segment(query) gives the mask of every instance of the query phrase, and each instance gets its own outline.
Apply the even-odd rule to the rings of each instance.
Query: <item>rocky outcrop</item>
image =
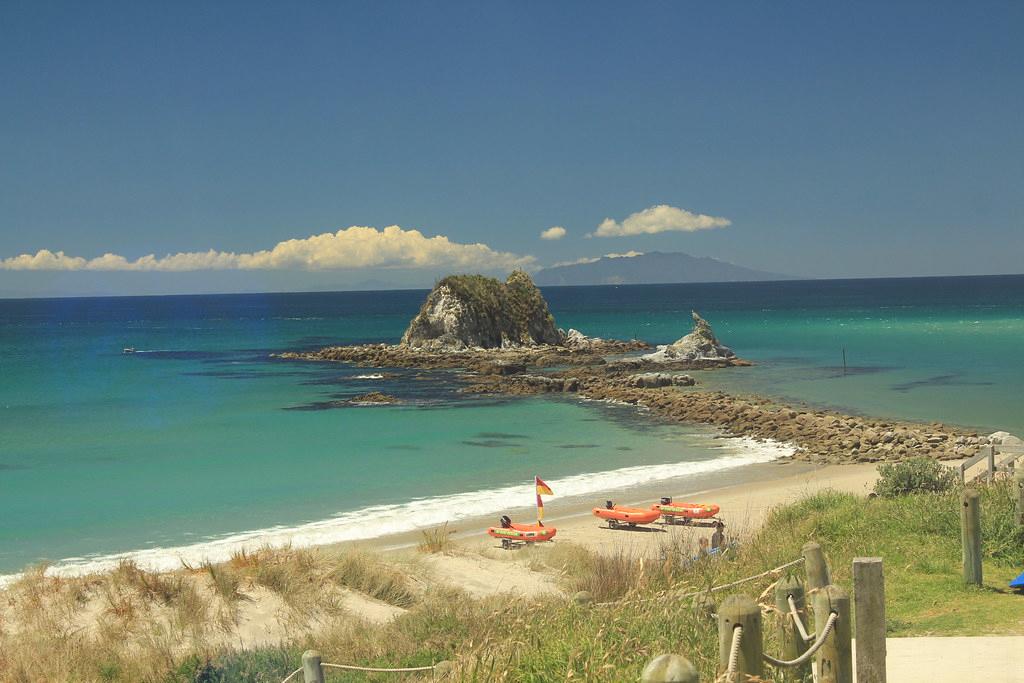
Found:
[[[641,357],[644,361],[655,362],[688,361],[730,361],[736,358],[736,354],[729,348],[720,343],[714,334],[710,325],[695,311],[691,311],[694,324],[694,330],[672,344],[657,347],[656,351]]]
[[[515,270],[504,283],[481,275],[448,276],[437,283],[402,337],[401,346],[434,352],[450,352],[477,348],[488,349],[561,344],[562,337],[540,291],[525,272]]]
[[[575,329],[571,328],[563,334],[562,344],[568,348],[576,350],[589,350],[604,343],[604,340],[598,337],[591,337],[584,334]],[[560,334],[563,331],[559,330]]]

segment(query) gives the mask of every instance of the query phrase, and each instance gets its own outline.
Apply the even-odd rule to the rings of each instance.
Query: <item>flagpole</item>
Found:
[[[535,487],[537,511],[537,522],[538,526],[543,526],[543,506],[542,495],[553,495],[549,486],[539,478],[536,474],[534,483]]]

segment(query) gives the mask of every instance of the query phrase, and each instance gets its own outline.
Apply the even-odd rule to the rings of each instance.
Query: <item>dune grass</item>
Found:
[[[430,553],[451,553],[454,549],[454,543],[452,539],[453,531],[446,522],[443,526],[421,530],[421,540],[417,547],[421,552]]]
[[[108,575],[77,580],[44,577],[38,568],[8,589],[0,619],[0,681],[32,681],[37,651],[49,652],[54,681],[141,681],[165,683],[278,681],[297,666],[302,650],[314,647],[329,661],[377,666],[418,666],[446,659],[456,663],[455,680],[540,682],[554,680],[635,681],[649,658],[665,652],[685,653],[701,670],[705,680],[713,680],[717,647],[714,622],[683,595],[751,575],[797,558],[803,543],[814,538],[826,548],[835,582],[849,589],[852,557],[878,554],[884,558],[890,635],[964,635],[1024,633],[1024,596],[1006,591],[1006,581],[1024,568],[1024,535],[1013,526],[1010,482],[983,487],[982,508],[986,582],[982,589],[964,587],[960,578],[959,491],[873,498],[825,492],[775,510],[761,529],[742,538],[735,549],[721,558],[701,556],[686,541],[664,547],[659,557],[639,557],[624,553],[598,554],[563,541],[534,554],[532,568],[557,574],[567,595],[587,589],[599,604],[581,605],[566,597],[472,599],[450,588],[414,589],[402,572],[382,558],[362,553],[334,555],[312,551],[268,550],[239,555],[226,565],[170,575],[151,575],[127,563]],[[291,640],[277,647],[235,652],[228,643],[212,644],[218,606],[236,604],[248,585],[264,587],[303,610],[333,584],[409,609],[384,625],[370,625],[344,612],[321,612],[318,630],[296,629]],[[757,597],[770,589],[774,577],[765,577],[731,590]],[[338,673],[331,680],[430,680],[423,677],[367,677]],[[82,629],[89,608],[100,626]],[[768,635],[766,650],[777,648]],[[719,604],[728,592],[714,594]]]
[[[408,608],[417,602],[418,598],[417,592],[409,577],[378,557],[368,553],[350,552],[342,556],[335,567],[328,574],[331,580],[340,585],[397,607]]]

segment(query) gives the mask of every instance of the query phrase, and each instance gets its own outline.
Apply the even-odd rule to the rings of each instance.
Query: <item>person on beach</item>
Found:
[[[712,550],[720,550],[724,545],[724,522],[718,521],[715,525],[715,530],[711,537],[711,546]]]

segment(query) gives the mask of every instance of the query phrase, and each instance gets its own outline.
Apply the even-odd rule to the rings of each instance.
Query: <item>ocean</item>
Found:
[[[205,557],[222,560],[241,545],[289,541],[301,545],[374,537],[531,504],[533,475],[543,476],[560,496],[572,496],[773,460],[786,448],[721,437],[707,427],[668,424],[650,419],[635,408],[559,397],[499,398],[462,395],[451,371],[381,370],[275,360],[272,352],[375,341],[396,342],[425,295],[423,291],[361,292],[0,300],[0,575],[45,560],[70,573],[102,568],[128,555],[153,568],[170,568]],[[861,413],[1024,433],[1021,392],[1024,381],[1024,276],[982,277],[550,288],[544,290],[559,326],[598,336],[671,342],[689,331],[691,308],[706,316],[721,340],[757,365],[695,374],[702,384]],[[338,402],[375,389],[404,400],[396,406],[343,406]]]

